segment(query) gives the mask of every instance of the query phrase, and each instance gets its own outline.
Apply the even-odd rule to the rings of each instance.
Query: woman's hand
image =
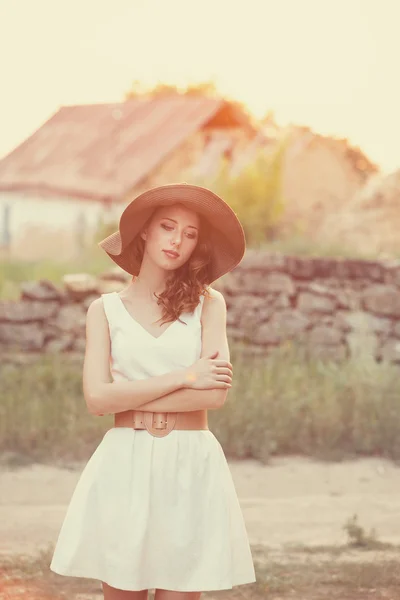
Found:
[[[202,357],[185,370],[184,387],[195,389],[231,388],[233,371],[232,365],[229,361],[217,359],[218,351],[217,351],[206,357]]]

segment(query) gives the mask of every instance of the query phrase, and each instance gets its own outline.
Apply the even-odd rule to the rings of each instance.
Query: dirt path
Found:
[[[343,525],[353,514],[357,514],[359,522],[368,532],[373,527],[382,541],[400,543],[400,467],[381,459],[365,459],[340,463],[323,463],[296,457],[273,459],[269,465],[264,466],[255,461],[228,461],[244,515],[251,544],[264,544],[273,548],[281,548],[285,544],[341,544],[347,540]],[[22,553],[33,554],[54,544],[68,503],[84,464],[69,469],[35,464],[34,466],[8,470],[3,466],[0,472],[0,554],[9,556]]]

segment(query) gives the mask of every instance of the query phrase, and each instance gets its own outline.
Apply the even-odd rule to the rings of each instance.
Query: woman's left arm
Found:
[[[209,288],[210,296],[204,298],[201,318],[202,326],[202,346],[200,358],[207,356],[218,350],[218,359],[230,361],[230,356],[226,328],[226,318],[227,312],[225,299],[221,292]],[[202,390],[189,388],[182,388],[139,406],[134,409],[148,412],[171,412],[194,411],[205,409],[217,409],[223,406],[229,390],[225,388],[219,388]]]

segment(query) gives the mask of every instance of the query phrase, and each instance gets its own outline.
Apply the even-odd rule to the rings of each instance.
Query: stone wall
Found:
[[[326,359],[341,360],[353,355],[365,356],[378,361],[400,362],[400,261],[366,261],[328,258],[290,257],[249,250],[240,265],[212,285],[223,292],[228,307],[228,335],[230,340],[240,342],[252,353],[267,354],[271,349],[289,340],[299,341],[312,353]],[[0,301],[0,347],[4,358],[15,352],[33,355],[42,352],[84,352],[85,317],[88,304],[102,293],[124,288],[128,280],[124,273],[115,270],[97,279],[84,274],[65,276],[62,286],[55,286],[49,282],[28,282],[21,286],[21,298],[17,301]]]

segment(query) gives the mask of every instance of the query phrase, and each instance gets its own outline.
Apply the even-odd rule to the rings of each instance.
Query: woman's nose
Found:
[[[177,232],[176,231],[172,237],[171,242],[172,245],[179,245],[181,242],[181,233]]]

